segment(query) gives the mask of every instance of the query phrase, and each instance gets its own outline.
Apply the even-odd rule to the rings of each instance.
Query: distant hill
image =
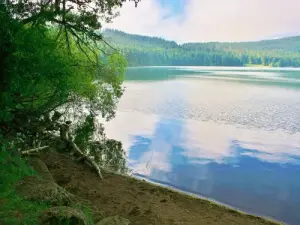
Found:
[[[156,37],[152,37],[130,34],[121,31],[108,29],[103,32],[106,39],[122,52],[126,57],[130,66],[160,66],[164,65],[193,66],[234,66],[257,65],[279,67],[300,67],[300,36],[254,42],[242,42],[228,43],[219,42],[197,43],[186,43],[180,45],[173,41],[169,41]]]
[[[268,40],[259,41],[255,42],[246,42],[224,43],[220,42],[200,43],[189,43],[182,45],[185,46],[195,47],[200,46],[215,46],[216,48],[225,49],[249,50],[264,51],[282,51],[289,52],[300,53],[300,36],[296,36],[294,37],[290,37],[278,39]]]
[[[161,38],[155,37],[144,36],[140,35],[130,34],[120,31],[116,30],[106,29],[103,34],[107,38],[114,43],[120,45],[124,46],[141,45],[145,47],[154,47],[152,46],[166,48],[174,47],[178,47],[177,43],[174,41],[168,41]]]

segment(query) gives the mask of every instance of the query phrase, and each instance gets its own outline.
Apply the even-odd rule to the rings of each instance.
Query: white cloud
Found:
[[[300,5],[300,0],[186,0],[184,10],[182,14],[174,15],[170,17],[170,8],[164,8],[159,4],[158,0],[142,0],[136,9],[132,3],[125,3],[123,7],[120,11],[121,16],[115,19],[113,23],[105,26],[108,27],[118,29],[131,33],[136,33],[145,35],[158,36],[173,40],[180,42],[219,41],[243,41],[256,40],[281,36],[285,34],[300,34],[300,15],[299,11]]]

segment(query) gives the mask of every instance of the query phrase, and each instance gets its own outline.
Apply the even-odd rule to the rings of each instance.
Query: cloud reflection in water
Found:
[[[212,122],[202,122],[191,120],[180,120],[132,111],[130,112],[119,112],[117,118],[106,126],[108,136],[122,141],[127,152],[129,166],[134,173],[160,183],[169,185],[182,190],[201,195],[249,212],[273,217],[294,224],[300,220],[300,216],[297,212],[300,201],[300,150],[300,133],[287,133],[279,131],[273,132],[257,129],[250,130],[226,124],[219,124]]]

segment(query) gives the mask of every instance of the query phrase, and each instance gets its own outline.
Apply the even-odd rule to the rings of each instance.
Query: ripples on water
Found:
[[[300,71],[295,69],[289,70],[270,69],[266,70],[233,68],[176,67],[158,68],[137,68],[129,69],[125,83],[126,91],[120,102],[116,119],[107,124],[106,128],[109,136],[121,140],[128,154],[128,164],[137,175],[193,193],[213,199],[249,212],[272,217],[293,224],[300,224],[300,216],[298,211],[300,201]]]
[[[269,130],[283,129],[289,132],[296,132],[300,130],[300,96],[298,91],[278,88],[255,87],[242,84],[233,84],[221,81],[206,81],[184,80],[176,80],[172,81],[152,84],[144,83],[143,84],[137,83],[127,84],[128,93],[120,103],[120,110],[134,110],[150,114],[167,115],[179,119],[192,119],[204,121],[214,121],[220,123],[243,125],[249,128],[263,128]]]

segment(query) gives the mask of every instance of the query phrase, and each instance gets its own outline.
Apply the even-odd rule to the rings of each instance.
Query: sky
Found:
[[[126,2],[119,11],[120,15],[110,24],[104,25],[104,28],[111,28],[121,30],[128,33],[162,37],[169,40],[174,40],[179,43],[188,42],[228,41],[232,42],[241,41],[253,41],[265,39],[271,39],[289,36],[300,35],[300,0],[141,0],[136,9],[133,2]]]

